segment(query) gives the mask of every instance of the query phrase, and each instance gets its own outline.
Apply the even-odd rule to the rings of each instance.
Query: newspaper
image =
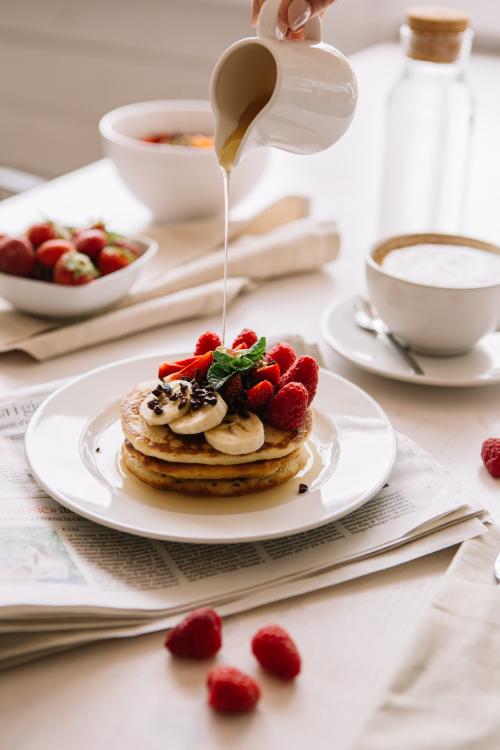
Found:
[[[209,603],[227,614],[327,586],[455,544],[484,531],[481,507],[449,475],[407,437],[399,436],[399,458],[390,480],[377,496],[353,513],[326,526],[284,538],[254,543],[230,545],[206,545],[151,541],[98,526],[56,503],[31,478],[24,457],[23,433],[30,416],[55,384],[50,384],[0,401],[0,666],[10,666],[21,661],[100,638],[128,636],[172,626],[187,610]]]

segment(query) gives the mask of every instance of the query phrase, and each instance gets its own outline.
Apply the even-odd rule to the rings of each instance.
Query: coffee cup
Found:
[[[277,20],[281,0],[266,0],[260,12],[256,37],[243,39],[233,44],[222,54],[213,71],[210,86],[210,99],[216,120],[215,150],[218,155],[229,137],[239,125],[243,113],[255,104],[255,111],[249,125],[245,130],[233,161],[234,166],[249,151],[260,146],[274,146],[294,153],[313,154],[331,146],[345,133],[353,117],[357,99],[357,87],[354,73],[347,59],[336,48],[322,42],[321,23],[318,17],[314,17],[305,25],[305,40],[280,39],[277,30]]]
[[[391,331],[416,352],[436,356],[451,356],[467,352],[485,335],[496,329],[500,321],[500,247],[474,238],[455,235],[429,233],[396,236],[378,243],[372,249],[366,259],[366,274],[369,297],[380,317]],[[477,263],[474,255],[477,251]]]

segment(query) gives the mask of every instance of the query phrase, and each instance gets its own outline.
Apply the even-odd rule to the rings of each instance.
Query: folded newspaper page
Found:
[[[376,555],[383,561],[382,553],[444,529],[474,518],[473,525],[464,525],[464,537],[483,532],[480,506],[440,467],[404,435],[399,437],[399,458],[390,480],[377,496],[356,511],[337,521],[313,530],[280,539],[237,545],[207,545],[158,542],[123,534],[87,521],[49,498],[31,478],[24,459],[23,432],[28,418],[44,395],[40,388],[32,399],[28,392],[0,404],[0,619],[5,636],[10,620],[16,634],[20,622],[36,624],[37,618],[60,629],[64,626],[59,617],[71,617],[81,628],[100,617],[104,626],[132,627],[179,614],[204,603],[243,601],[267,590],[274,600],[294,581],[305,580],[312,591],[322,574]],[[460,533],[444,541],[442,546],[460,541]]]
[[[481,533],[484,529],[478,519],[470,519],[446,528],[376,556],[346,564],[329,571],[264,588],[252,594],[226,602],[212,602],[222,616],[228,616],[280,600],[304,594],[398,565],[460,543]],[[0,669],[10,668],[47,655],[101,640],[137,636],[170,628],[180,620],[184,613],[142,622],[125,622],[100,620],[93,623],[95,627],[67,627],[67,620],[60,618],[51,629],[55,632],[14,632],[0,639]]]

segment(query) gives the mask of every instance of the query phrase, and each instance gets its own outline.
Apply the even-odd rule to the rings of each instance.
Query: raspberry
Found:
[[[272,364],[257,368],[252,374],[255,381],[268,380],[274,385],[278,385],[280,380],[280,371],[279,366],[276,362]]]
[[[318,374],[319,370],[317,362],[311,356],[301,356],[295,362],[281,377],[279,385],[280,390],[289,383],[294,382],[302,383],[306,387],[308,394],[308,404],[310,404],[316,393],[318,382]]]
[[[219,336],[215,333],[211,331],[208,331],[202,334],[201,334],[196,343],[194,354],[199,355],[204,354],[210,351],[214,351],[217,347],[221,346],[221,340]]]
[[[252,329],[244,328],[234,340],[231,348],[234,349],[241,344],[246,344],[246,347],[249,348],[255,344],[259,340],[257,335]]]
[[[500,438],[489,438],[483,442],[481,452],[481,457],[486,468],[492,477],[496,478],[500,478]]]
[[[274,394],[274,388],[271,382],[267,380],[263,380],[248,390],[247,395],[247,408],[251,411],[257,412],[263,410],[267,405],[273,396]]]
[[[187,615],[181,622],[168,633],[165,642],[165,647],[175,656],[192,659],[203,659],[212,657],[218,652],[222,644],[222,622],[217,612],[212,609],[206,608],[196,610]]]
[[[208,703],[217,712],[236,714],[246,712],[254,708],[260,697],[261,691],[257,682],[250,676],[232,667],[217,666],[211,669],[207,676],[207,685],[209,693]]]
[[[296,359],[296,355],[292,346],[285,342],[278,342],[267,354],[268,361],[273,361],[278,364],[281,373],[285,373],[289,369]]]
[[[284,386],[273,398],[270,404],[268,416],[268,422],[275,428],[287,431],[293,431],[299,429],[304,422],[307,410],[308,402],[308,393],[306,388],[302,383],[292,382]]]
[[[269,625],[258,630],[252,640],[252,651],[260,664],[266,671],[284,680],[290,680],[297,676],[301,669],[301,657],[293,640],[283,628],[277,625]]]
[[[233,404],[243,391],[242,379],[240,374],[236,373],[237,374],[232,375],[229,379],[224,385],[222,389],[221,394],[225,401],[229,404]]]

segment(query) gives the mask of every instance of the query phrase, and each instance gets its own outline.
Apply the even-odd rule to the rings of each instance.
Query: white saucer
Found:
[[[396,440],[391,424],[380,406],[362,390],[337,375],[322,370],[314,407],[314,428],[307,445],[309,461],[298,477],[268,491],[234,498],[197,498],[152,489],[128,474],[120,459],[123,439],[119,418],[119,405],[122,397],[134,384],[149,379],[157,370],[160,356],[149,356],[115,363],[90,372],[62,387],[41,405],[28,427],[25,442],[27,462],[37,482],[60,503],[81,515],[105,526],[141,536],[183,542],[222,543],[245,542],[288,535],[316,527],[345,515],[373,497],[386,481],[396,457]],[[299,495],[299,483],[307,484],[310,491]],[[360,472],[360,455],[364,468]]]
[[[351,297],[328,307],[323,315],[321,327],[322,336],[335,351],[350,362],[365,370],[391,379],[430,386],[463,387],[492,385],[500,382],[500,333],[492,333],[484,337],[469,353],[454,357],[431,357],[420,355],[413,355],[424,371],[426,375],[418,375],[412,372],[403,360],[383,338],[362,330],[355,323],[353,312],[353,298]]]

